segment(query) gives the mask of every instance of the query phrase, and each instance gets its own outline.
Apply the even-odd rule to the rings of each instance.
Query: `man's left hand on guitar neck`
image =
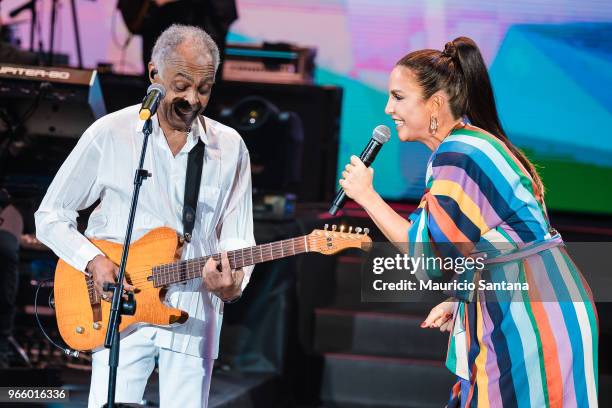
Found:
[[[219,270],[218,265],[220,264],[210,257],[202,270],[203,283],[209,292],[211,292],[225,302],[232,302],[241,296],[242,292],[242,284],[244,277],[244,272],[242,269],[232,270],[226,252],[223,252]]]

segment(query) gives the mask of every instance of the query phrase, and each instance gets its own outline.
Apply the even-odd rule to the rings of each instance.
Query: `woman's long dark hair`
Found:
[[[407,54],[396,64],[410,69],[415,75],[423,90],[423,97],[426,101],[437,91],[442,90],[446,92],[449,97],[449,103],[451,111],[455,119],[466,116],[473,125],[485,130],[502,141],[519,160],[532,177],[542,197],[544,192],[543,184],[534,166],[524,154],[511,143],[504,131],[498,116],[494,95],[487,69],[479,49],[472,39],[465,37],[459,37],[446,44],[444,51],[426,49]]]

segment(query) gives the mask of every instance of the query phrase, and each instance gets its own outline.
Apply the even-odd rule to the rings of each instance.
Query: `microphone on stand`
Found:
[[[378,125],[373,132],[372,137],[359,157],[366,167],[369,167],[376,157],[382,146],[385,143],[390,140],[390,129],[384,125]],[[344,206],[346,199],[346,195],[342,187],[338,192],[329,211],[330,215],[335,215]]]
[[[165,97],[166,91],[164,87],[161,84],[155,83],[148,87],[147,94],[143,100],[141,108],[139,112],[139,116],[141,120],[146,120],[152,117],[156,112],[160,102]]]

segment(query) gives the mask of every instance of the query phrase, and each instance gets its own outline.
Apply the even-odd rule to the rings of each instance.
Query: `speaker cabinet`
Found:
[[[280,111],[293,112],[301,119],[303,130],[302,157],[296,157],[301,153],[296,149],[292,160],[301,162],[301,179],[295,192],[299,202],[329,201],[333,198],[337,185],[336,177],[342,95],[342,88],[327,86],[259,83],[228,81],[223,81],[214,86],[212,95],[205,114],[214,119],[231,126],[221,113],[232,109],[244,99],[254,96],[265,99],[277,107]]]

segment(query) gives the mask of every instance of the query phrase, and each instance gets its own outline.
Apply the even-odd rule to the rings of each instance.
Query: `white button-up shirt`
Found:
[[[132,236],[132,243],[154,228],[165,226],[173,228],[179,233],[183,232],[182,215],[188,154],[199,138],[206,144],[195,226],[191,243],[184,247],[182,258],[189,259],[254,245],[250,164],[249,155],[243,140],[235,130],[205,117],[205,129],[201,120],[195,121],[184,148],[174,157],[156,118],[153,118],[153,129],[146,152],[144,167],[153,175],[144,181],[141,189]],[[61,258],[76,269],[84,271],[88,262],[101,252],[85,237],[107,240],[123,244],[125,235],[133,188],[134,175],[138,165],[143,139],[142,129],[144,122],[138,118],[139,105],[135,105],[107,115],[97,121],[86,130],[52,182],[35,216],[37,237]],[[165,298],[171,305],[186,311],[190,316],[186,323],[172,328],[146,328],[158,346],[203,358],[217,358],[224,302],[204,288],[201,279],[193,279],[184,284],[171,285]],[[102,200],[91,215],[84,236],[76,230],[77,211],[91,206],[97,199]],[[253,270],[245,267],[244,289]]]

